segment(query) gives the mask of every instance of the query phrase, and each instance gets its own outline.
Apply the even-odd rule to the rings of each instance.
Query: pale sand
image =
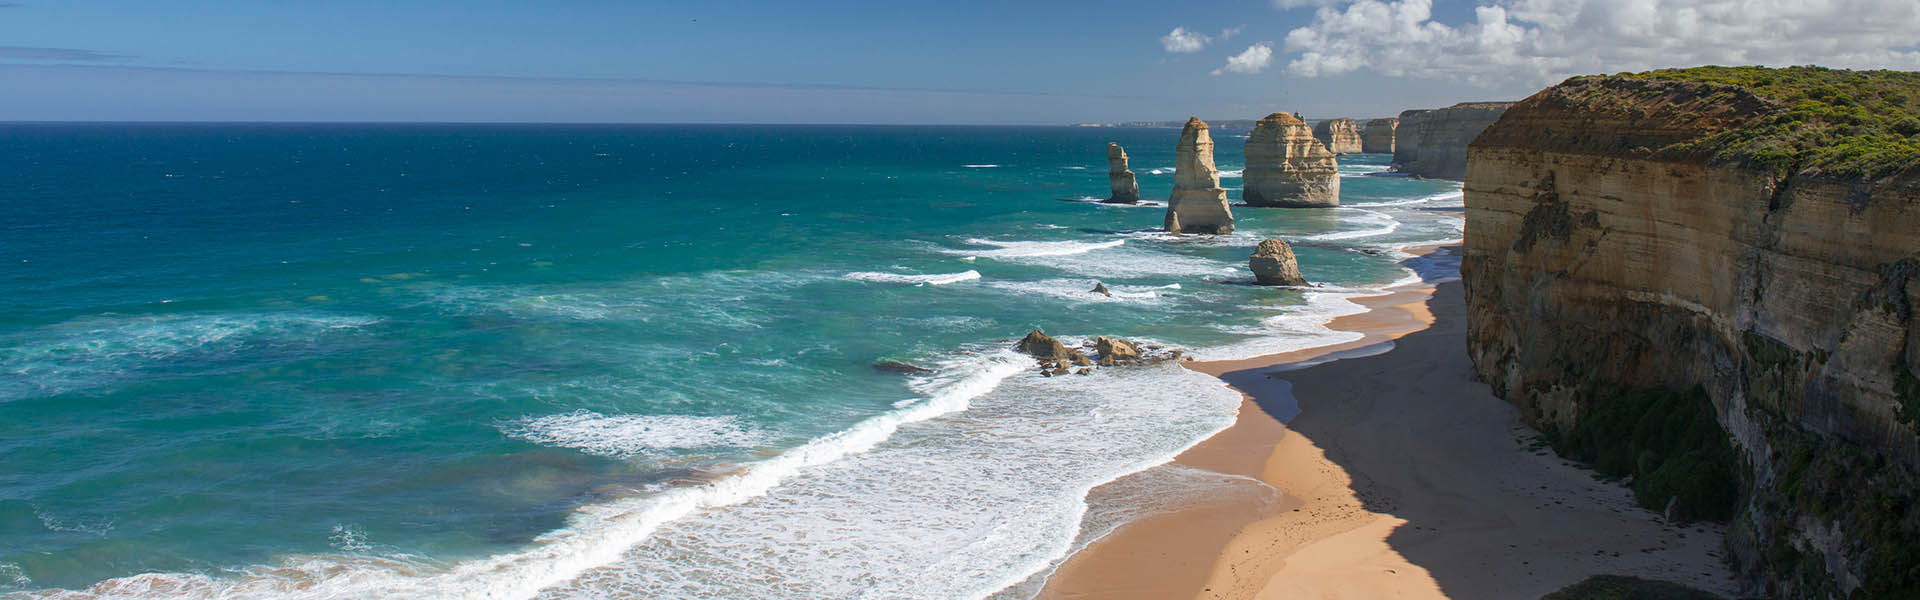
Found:
[[[1335,320],[1330,327],[1364,333],[1365,339],[1342,345],[1249,360],[1192,363],[1192,368],[1220,376],[1250,397],[1233,426],[1174,459],[1177,464],[1259,479],[1288,496],[1280,504],[1227,496],[1135,520],[1072,556],[1049,578],[1040,598],[1535,598],[1598,573],[1622,574],[1674,581],[1730,595],[1736,586],[1718,557],[1723,533],[1713,526],[1675,527],[1633,504],[1630,492],[1549,455],[1527,450],[1533,433],[1518,421],[1517,412],[1472,379],[1465,351],[1463,295],[1458,282],[1356,300],[1371,311]],[[1397,339],[1391,352],[1269,375],[1265,371],[1336,351],[1362,348]],[[1284,426],[1268,412],[1287,412],[1295,396],[1304,412]],[[1101,488],[1090,499],[1103,502]]]

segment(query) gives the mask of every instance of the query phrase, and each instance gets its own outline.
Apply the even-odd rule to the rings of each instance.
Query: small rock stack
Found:
[[[1135,175],[1129,168],[1127,155],[1120,145],[1110,142],[1107,151],[1111,195],[1102,202],[1120,204],[1133,204],[1140,201]]]
[[[1206,123],[1194,116],[1186,123],[1176,150],[1175,187],[1169,199],[1164,225],[1165,230],[1171,233],[1229,234],[1233,231],[1234,223],[1225,190],[1219,186],[1219,176],[1213,157],[1213,143]]]

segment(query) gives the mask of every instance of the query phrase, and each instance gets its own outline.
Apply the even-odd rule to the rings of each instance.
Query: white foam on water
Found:
[[[1223,179],[1228,178],[1240,178],[1243,174],[1243,169],[1233,169],[1231,170],[1222,170],[1218,171],[1218,176]]]
[[[1089,168],[1085,166],[1066,166],[1062,169],[1075,170],[1086,170]]]
[[[1178,284],[1151,286],[1116,284],[1106,284],[1111,296],[1092,292],[1094,285],[1103,282],[1093,279],[1045,279],[1028,281],[997,281],[990,283],[989,287],[1023,294],[1038,295],[1085,303],[1163,303],[1175,295],[1170,291],[1180,289]]]
[[[1383,172],[1390,170],[1391,166],[1383,165],[1341,164],[1337,166],[1339,173],[1343,176],[1363,176],[1367,174]]]
[[[888,283],[918,285],[940,285],[980,279],[981,275],[978,271],[970,270],[964,272],[943,274],[906,274],[875,272],[856,272],[843,275],[847,279],[879,283]]]
[[[1126,241],[1118,240],[1099,242],[1069,241],[1003,241],[972,238],[965,242],[977,246],[990,246],[998,248],[993,250],[965,249],[944,249],[939,251],[947,254],[1000,259],[1019,258],[1068,256],[1121,246]]]
[[[319,599],[382,598],[427,599],[452,598],[530,598],[549,586],[566,584],[586,572],[621,560],[626,551],[647,540],[663,525],[710,509],[734,505],[765,495],[800,474],[831,465],[875,448],[904,426],[966,410],[971,402],[1031,365],[1031,359],[1004,351],[941,365],[940,375],[916,382],[924,396],[893,411],[871,417],[846,430],[819,438],[700,485],[674,488],[650,495],[628,497],[578,508],[562,528],[546,533],[518,551],[447,565],[413,556],[379,556],[359,554],[289,556],[279,564],[236,569],[219,578],[197,573],[149,573],[104,581],[83,590],[44,590],[27,593],[27,598],[87,599],[102,598],[217,598],[224,599],[273,598]]]
[[[13,376],[0,380],[0,402],[20,397],[55,394],[107,385],[145,369],[169,363],[181,356],[233,356],[267,345],[312,345],[330,334],[367,327],[381,321],[376,317],[305,312],[251,313],[179,314],[134,317],[104,316],[70,321],[0,337],[0,372]]]
[[[24,587],[32,585],[31,579],[27,576],[19,565],[11,563],[0,562],[0,590],[9,587]]]
[[[1030,372],[1010,378],[992,392],[974,399],[970,409],[906,426],[867,452],[799,474],[767,494],[669,523],[616,560],[542,592],[543,599],[626,597],[657,598],[891,599],[980,598],[1049,570],[1082,544],[1089,489],[1161,463],[1233,423],[1241,397],[1217,379],[1170,364],[1149,367],[1100,369],[1088,376],[1041,377]],[[1095,514],[1097,524],[1128,516]],[[1031,368],[1031,359],[1020,358],[1023,370]]]
[[[757,447],[771,439],[770,435],[743,422],[736,416],[643,415],[607,415],[585,410],[539,417],[527,417],[499,426],[504,434],[533,443],[548,446],[575,449],[591,454],[623,459],[656,454],[666,450]]]
[[[968,164],[963,166],[967,168],[996,168],[1002,166],[997,164]]]
[[[1398,230],[1401,224],[1399,220],[1387,214],[1376,211],[1349,207],[1341,207],[1337,210],[1356,212],[1364,214],[1357,225],[1379,225],[1371,228],[1340,231],[1303,237],[1304,240],[1321,241],[1331,241],[1356,239],[1389,235]]]
[[[1280,307],[1281,314],[1263,319],[1260,326],[1221,328],[1227,332],[1249,336],[1239,341],[1195,350],[1193,355],[1202,360],[1238,360],[1354,341],[1364,337],[1362,333],[1335,330],[1326,326],[1338,317],[1366,312],[1368,308],[1351,301],[1356,298],[1386,294],[1382,289],[1334,292],[1318,291],[1305,293],[1305,305]]]

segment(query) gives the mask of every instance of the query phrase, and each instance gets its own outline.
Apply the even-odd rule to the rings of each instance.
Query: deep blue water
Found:
[[[1458,184],[1363,175],[1384,169],[1385,155],[1343,156],[1342,209],[1236,209],[1239,233],[1215,239],[1159,235],[1163,206],[1106,207],[1105,143],[1123,143],[1149,201],[1170,191],[1176,130],[972,127],[0,124],[0,591],[89,590],[100,595],[316,597],[630,594],[663,597],[976,597],[1029,577],[1069,551],[1086,488],[1157,463],[1231,422],[1238,395],[1179,368],[1112,369],[1091,377],[1042,379],[1004,349],[1032,327],[1069,337],[1116,335],[1193,349],[1204,358],[1246,356],[1341,340],[1319,325],[1354,306],[1343,299],[1408,278],[1400,247],[1458,237]],[[1260,238],[1290,238],[1317,292],[1252,287],[1244,260]],[[1239,139],[1218,132],[1223,183],[1237,200]],[[882,358],[936,367],[936,376],[904,377],[871,369]],[[1085,293],[1098,280],[1117,292],[1112,298]]]

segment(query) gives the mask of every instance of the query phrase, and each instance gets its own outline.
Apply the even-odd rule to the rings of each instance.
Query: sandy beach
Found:
[[[1390,294],[1355,300],[1371,310],[1335,320],[1331,327],[1365,334],[1351,343],[1247,360],[1190,363],[1191,368],[1219,376],[1248,396],[1235,425],[1178,456],[1174,464],[1260,480],[1283,494],[1283,498],[1219,496],[1133,521],[1088,546],[1053,574],[1039,597],[1053,599],[1112,598],[1535,598],[1595,574],[1622,574],[1677,582],[1724,594],[1734,593],[1735,584],[1720,559],[1722,531],[1711,524],[1674,525],[1633,503],[1630,492],[1533,446],[1537,435],[1518,420],[1517,411],[1471,379],[1465,348],[1464,299],[1459,282],[1403,287]],[[1090,501],[1102,502],[1102,489],[1095,489]]]

